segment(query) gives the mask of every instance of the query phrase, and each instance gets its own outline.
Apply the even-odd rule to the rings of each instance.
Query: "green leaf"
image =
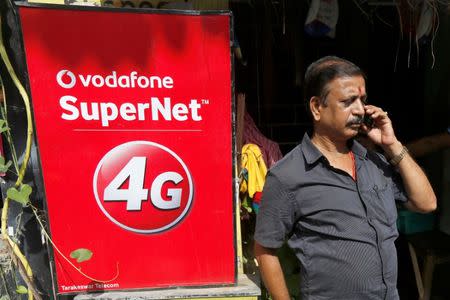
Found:
[[[10,300],[10,297],[8,295],[4,295],[0,297],[0,300]]]
[[[9,128],[7,125],[7,122],[5,120],[1,119],[0,120],[0,133],[4,132],[10,129]]]
[[[22,184],[24,185],[21,185],[20,190],[18,190],[14,187],[9,188],[7,191],[7,197],[22,204],[24,207],[29,201],[29,197],[32,191],[32,187],[26,184]]]
[[[76,250],[75,250],[70,253],[70,257],[74,259],[77,259],[77,262],[80,263],[84,261],[88,260],[92,257],[93,253],[89,249],[81,248]]]
[[[5,158],[2,156],[0,156],[0,172],[6,172],[9,168],[11,166],[12,162],[10,161],[7,162],[5,166]],[[1,297],[0,300],[2,300]]]
[[[24,294],[28,293],[28,289],[24,286],[22,285],[18,285],[20,286],[17,286],[16,292],[19,294]]]

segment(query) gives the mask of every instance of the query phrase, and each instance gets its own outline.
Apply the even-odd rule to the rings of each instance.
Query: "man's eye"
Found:
[[[350,106],[353,102],[355,100],[352,99],[347,100],[343,101],[344,105],[346,106]]]

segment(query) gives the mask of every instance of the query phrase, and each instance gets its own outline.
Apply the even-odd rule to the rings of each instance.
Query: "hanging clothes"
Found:
[[[327,36],[334,39],[336,32],[336,26],[338,21],[339,13],[339,9],[338,0],[313,0],[311,3],[305,23],[304,28],[306,33],[314,37],[322,37]]]
[[[261,193],[263,189],[267,172],[267,168],[260,149],[256,144],[245,144],[242,149],[241,162],[240,187],[240,193],[243,194],[242,201],[242,206],[249,211],[253,211],[258,212],[260,199],[261,199]]]
[[[265,178],[267,172],[267,168],[263,159],[261,150],[257,145],[253,144],[245,144],[242,149],[242,156],[241,163],[242,169],[246,169],[248,174],[247,186],[246,189],[250,197],[253,198],[255,192],[262,192],[263,186],[264,186]]]

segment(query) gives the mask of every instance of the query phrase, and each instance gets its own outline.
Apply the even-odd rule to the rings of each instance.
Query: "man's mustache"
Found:
[[[347,122],[346,126],[359,125],[361,125],[363,121],[363,117],[361,116],[356,116],[354,117]]]

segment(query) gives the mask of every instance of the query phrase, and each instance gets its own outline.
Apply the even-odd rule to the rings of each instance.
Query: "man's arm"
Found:
[[[273,300],[290,300],[288,289],[285,281],[283,273],[278,257],[275,252],[276,250],[269,248],[264,247],[255,241],[254,252],[256,258],[258,262],[261,275],[265,285],[271,295]]]
[[[430,212],[436,209],[437,206],[436,201],[436,197],[431,185],[424,172],[409,154],[406,151],[404,156],[397,165],[397,167],[402,178],[403,184],[409,201],[404,205],[411,210],[421,212]],[[403,150],[403,146],[399,141],[385,148],[385,151],[388,157],[394,157],[400,154]]]
[[[387,113],[380,108],[372,105],[365,105],[365,113],[369,115],[374,121],[375,126],[369,129],[364,124],[362,129],[367,130],[367,136],[376,144],[383,148],[384,152],[393,164],[397,167],[402,178],[403,184],[409,201],[406,204],[407,208],[413,210],[421,212],[430,212],[436,209],[436,197],[430,183],[422,170],[408,153],[403,145],[397,140],[390,120]]]

